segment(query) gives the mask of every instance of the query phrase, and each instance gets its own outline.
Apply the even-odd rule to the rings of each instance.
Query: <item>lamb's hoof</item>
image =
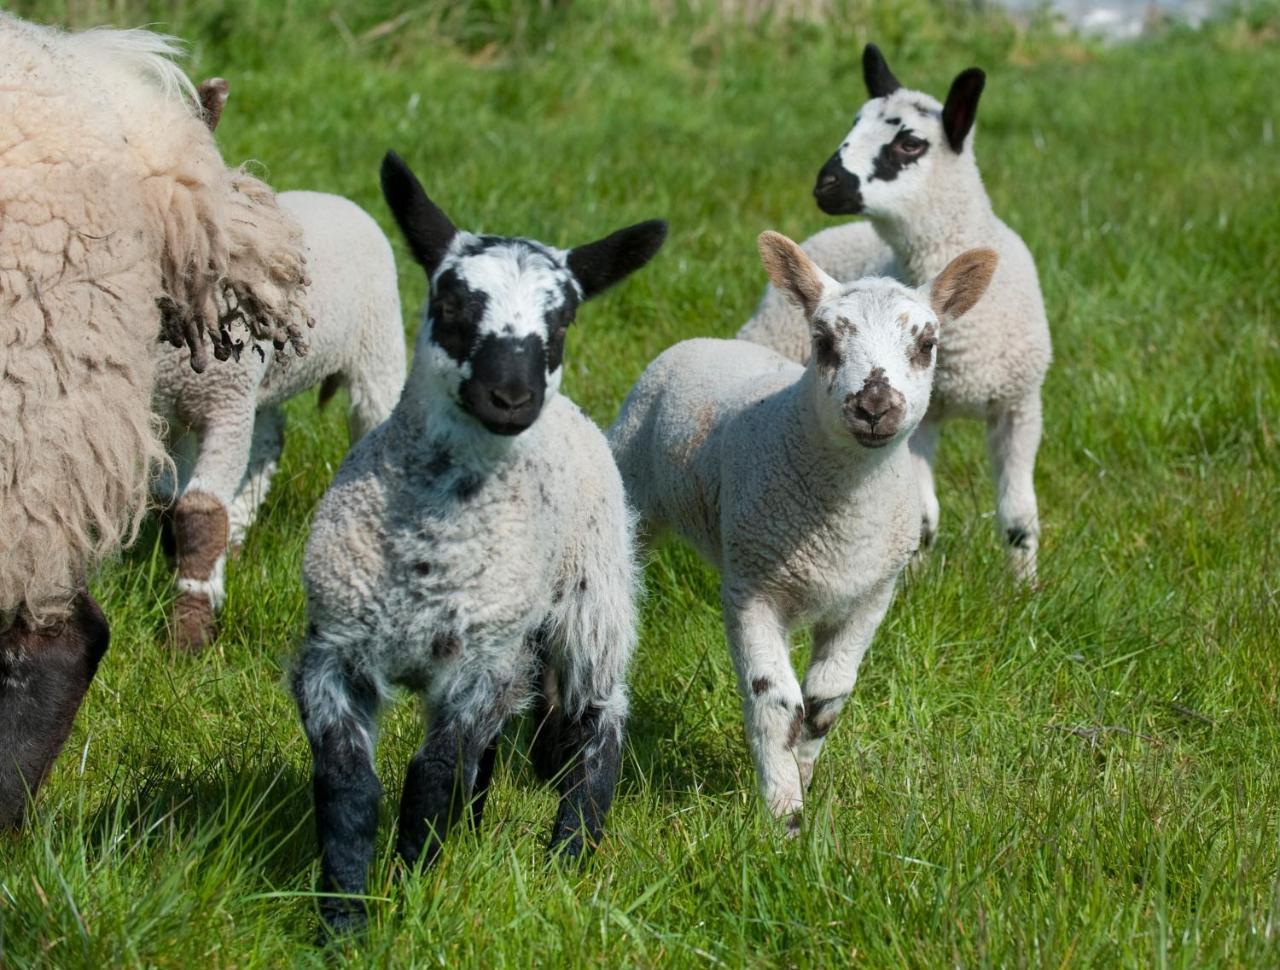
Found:
[[[176,649],[186,653],[197,653],[202,651],[215,639],[217,632],[216,619],[211,601],[206,597],[197,594],[185,593],[177,598],[174,607],[173,642]]]
[[[359,900],[336,899],[323,901],[320,908],[321,922],[317,937],[317,945],[324,946],[358,935],[367,928],[368,918],[363,902]]]
[[[799,810],[793,812],[781,820],[784,827],[784,837],[788,839],[793,839],[798,837],[801,831],[802,819],[802,812]]]

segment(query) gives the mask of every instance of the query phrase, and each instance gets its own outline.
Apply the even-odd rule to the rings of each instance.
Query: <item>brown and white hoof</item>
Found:
[[[217,636],[217,624],[213,605],[209,598],[197,593],[181,593],[175,601],[173,615],[173,644],[177,650],[188,653],[197,653],[203,651]]]

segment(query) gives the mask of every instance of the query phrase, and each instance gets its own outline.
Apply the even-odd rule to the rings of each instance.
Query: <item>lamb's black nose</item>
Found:
[[[490,392],[490,397],[494,406],[505,410],[515,410],[528,404],[533,399],[533,394],[528,388],[522,387],[515,388],[493,388]]]
[[[817,175],[813,193],[819,207],[829,214],[853,214],[861,211],[863,204],[860,188],[860,178],[845,168],[838,151],[824,165]]]

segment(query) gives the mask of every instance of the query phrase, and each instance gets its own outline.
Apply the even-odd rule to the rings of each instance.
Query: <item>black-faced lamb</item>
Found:
[[[972,131],[986,76],[974,67],[956,76],[944,104],[921,92],[902,88],[875,45],[867,45],[863,59],[864,78],[870,98],[859,111],[851,131],[819,172],[813,194],[821,210],[830,214],[866,214],[870,220],[825,229],[802,244],[809,257],[838,280],[849,281],[868,275],[890,275],[914,286],[921,285],[962,252],[975,247],[991,247],[1001,258],[988,294],[975,309],[940,333],[932,406],[910,441],[922,493],[924,541],[930,543],[937,530],[939,511],[932,471],[941,422],[954,417],[976,418],[986,422],[988,447],[995,478],[998,523],[1016,576],[1034,582],[1040,530],[1033,477],[1042,426],[1040,390],[1051,359],[1050,335],[1034,260],[1020,237],[995,215],[975,162]],[[796,361],[807,361],[811,346],[804,318],[775,288],[769,288],[753,318],[740,331],[738,337],[768,346]]]
[[[384,195],[417,260],[430,278],[430,296],[406,388],[391,417],[354,446],[316,512],[303,566],[309,626],[293,674],[294,691],[313,756],[313,786],[325,893],[361,894],[373,849],[381,790],[373,765],[377,713],[395,684],[421,694],[428,712],[425,743],[409,764],[401,805],[397,849],[407,865],[434,859],[449,828],[466,810],[479,822],[503,723],[526,705],[540,676],[553,680],[560,805],[550,838],[554,852],[576,857],[599,840],[617,779],[626,709],[625,675],[636,636],[632,518],[603,433],[559,391],[566,334],[580,304],[647,263],[666,237],[664,222],[641,223],[567,252],[527,239],[474,234],[455,228],[397,156],[389,152],[381,170]],[[336,894],[321,904],[325,924],[340,931],[364,921],[361,901]]]
[[[928,410],[939,335],[982,297],[998,260],[990,249],[963,252],[920,290],[886,278],[841,284],[822,272],[791,239],[768,231],[759,238],[762,257],[772,283],[796,301],[806,319],[812,348],[803,367],[763,346],[736,340],[694,339],[677,344],[652,361],[631,391],[608,437],[630,497],[648,526],[677,531],[720,571],[724,620],[762,793],[771,811],[794,827],[824,739],[852,689],[859,665],[890,602],[898,575],[918,546],[922,516],[907,441]],[[813,653],[802,687],[791,667],[789,633],[801,627],[812,627]]]

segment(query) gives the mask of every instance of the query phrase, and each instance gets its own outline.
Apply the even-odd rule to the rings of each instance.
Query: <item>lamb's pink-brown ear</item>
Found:
[[[763,264],[772,283],[795,300],[808,317],[812,316],[825,293],[839,285],[815,264],[794,241],[779,233],[767,230],[758,237],[758,245]]]
[[[984,248],[969,250],[956,257],[925,287],[933,309],[940,321],[944,323],[954,320],[972,308],[987,290],[998,262],[998,255],[994,250]]]
[[[218,77],[214,77],[203,82],[197,86],[197,94],[203,114],[203,118],[210,131],[214,131],[219,123],[220,117],[229,96],[229,86],[225,79]]]

